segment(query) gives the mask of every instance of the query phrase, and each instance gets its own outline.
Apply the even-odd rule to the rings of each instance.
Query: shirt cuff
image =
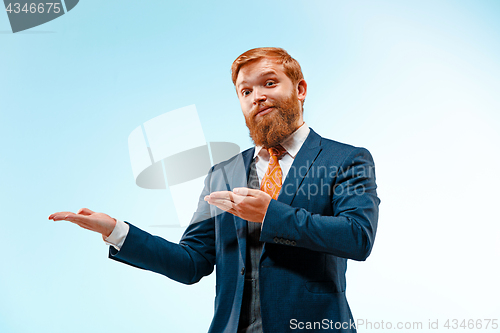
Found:
[[[116,250],[120,251],[120,250],[123,245],[127,235],[128,235],[129,229],[129,225],[126,223],[120,220],[116,220],[116,224],[115,227],[110,235],[106,238],[104,238],[104,242],[108,245],[109,245],[113,246]]]

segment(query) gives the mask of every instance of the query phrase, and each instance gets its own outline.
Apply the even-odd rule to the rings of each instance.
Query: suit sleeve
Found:
[[[370,152],[363,148],[355,148],[345,158],[332,181],[332,191],[328,194],[333,213],[331,217],[312,213],[302,208],[297,208],[272,199],[264,219],[260,241],[276,243],[278,239],[285,237],[290,245],[335,255],[341,257],[360,261],[365,259],[369,256],[374,242],[377,226],[380,199],[377,197],[374,167],[374,163]],[[313,194],[309,200],[314,200]]]
[[[209,186],[211,173],[205,178],[205,185],[200,197],[197,209],[189,225],[178,244],[169,241],[161,237],[152,235],[127,222],[130,228],[124,243],[119,251],[110,245],[109,252],[109,258],[129,265],[161,274],[181,283],[190,284],[198,282],[202,277],[210,274],[214,270],[215,256],[215,240],[214,219],[210,214],[209,204],[204,201],[203,197],[210,192]]]

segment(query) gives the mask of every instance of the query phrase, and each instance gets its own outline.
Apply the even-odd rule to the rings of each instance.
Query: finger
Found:
[[[208,203],[217,207],[222,210],[229,212],[233,214],[236,214],[236,212],[235,208],[236,204],[227,200],[220,199],[220,200],[215,199],[211,199],[207,201],[209,202]]]
[[[230,213],[236,216],[239,216],[237,212],[232,208],[228,208],[228,206],[223,204],[217,203],[211,202],[213,203],[208,202],[211,204],[217,207],[222,210]]]
[[[94,213],[95,212],[87,208],[81,208],[77,213],[77,214],[86,215],[90,215]]]
[[[213,192],[209,195],[211,199],[220,199],[231,200],[232,191],[217,191],[217,192]]]
[[[231,201],[235,203],[235,204],[239,204],[250,197],[245,195],[241,195],[233,193],[232,195],[231,193]]]
[[[57,216],[59,216],[57,215],[62,213],[63,212],[58,212],[56,213],[50,214],[48,218],[49,220],[52,219],[53,219]],[[65,212],[68,213],[70,212]]]
[[[64,220],[79,224],[82,223],[88,224],[88,223],[90,220],[90,218],[84,215],[69,213],[71,214],[67,214],[64,218]]]
[[[228,209],[226,206],[222,205],[219,203],[212,200],[207,200],[207,202],[211,205],[215,206],[225,211],[229,210]]]
[[[243,196],[251,196],[255,197],[259,195],[262,191],[257,189],[252,189],[244,187],[240,187],[238,188],[234,188],[233,191],[236,194]]]
[[[235,203],[231,202],[231,201],[223,199],[212,199],[210,198],[208,202],[210,204],[218,206],[220,209],[219,205],[225,208],[220,208],[226,211],[230,209],[234,209]]]
[[[223,205],[217,202],[212,201],[208,201],[209,204],[215,206],[224,211],[228,211],[230,208],[225,205]]]
[[[88,216],[76,214],[70,214],[65,217],[65,220],[76,224],[85,229],[87,229],[93,231],[99,232],[98,224],[96,224],[95,218],[90,217]]]
[[[51,219],[55,221],[64,220],[65,216],[67,216],[69,214],[74,214],[71,212],[67,211],[65,212],[59,212],[51,214],[48,218],[49,219]]]

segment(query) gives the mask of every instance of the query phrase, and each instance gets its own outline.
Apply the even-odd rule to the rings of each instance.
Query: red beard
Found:
[[[297,129],[300,125],[297,124],[301,116],[301,112],[296,92],[292,92],[292,94],[286,99],[272,103],[266,102],[255,106],[249,116],[245,117],[246,124],[249,129],[249,134],[255,145],[262,146],[267,148],[275,146],[280,143]],[[266,107],[275,107],[272,111],[262,116],[255,117],[259,110]]]

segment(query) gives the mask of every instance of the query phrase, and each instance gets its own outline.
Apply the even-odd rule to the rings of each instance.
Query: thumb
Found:
[[[87,208],[81,208],[77,213],[77,214],[84,215],[90,215],[94,213],[95,212]]]
[[[234,194],[237,194],[241,196],[246,196],[248,195],[248,191],[249,189],[244,187],[240,187],[238,188],[234,188],[233,191]]]

